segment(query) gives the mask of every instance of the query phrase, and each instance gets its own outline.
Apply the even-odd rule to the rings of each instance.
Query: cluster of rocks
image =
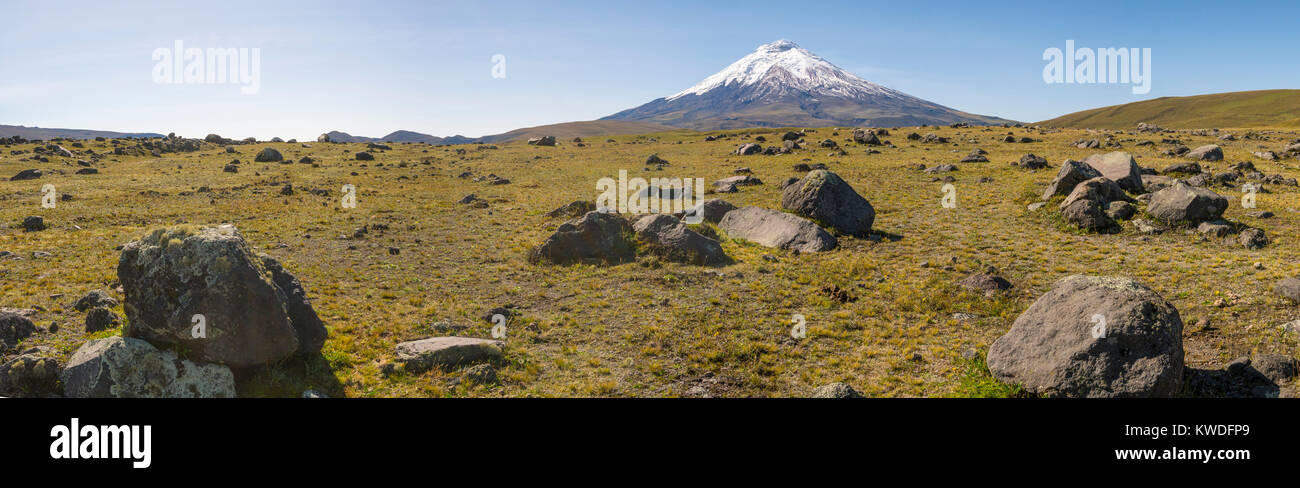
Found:
[[[626,219],[609,209],[594,209],[592,204],[580,201],[570,203],[549,213],[549,217],[568,217],[583,212],[582,216],[561,224],[554,233],[529,253],[529,261],[559,264],[585,263],[607,265],[633,261],[639,253],[654,255],[665,261],[714,266],[731,262],[707,226],[697,232],[680,220],[687,216],[699,214],[703,221],[715,224],[730,237],[750,241],[763,246],[802,252],[816,252],[834,249],[838,244],[836,237],[821,226],[845,235],[866,236],[871,230],[875,215],[872,205],[836,174],[826,170],[814,170],[782,187],[782,206],[790,213],[758,207],[738,208],[724,200],[714,199],[706,200],[696,208],[675,215],[661,214],[639,215]],[[740,181],[751,176],[735,176]]]
[[[1192,162],[1173,165],[1158,176],[1138,166],[1130,154],[1122,152],[1089,155],[1083,162],[1066,160],[1042,195],[1043,202],[1060,195],[1066,197],[1058,206],[1064,221],[1087,231],[1104,232],[1118,230],[1120,221],[1131,220],[1134,228],[1143,233],[1161,233],[1169,227],[1200,227],[1202,233],[1222,235],[1226,230],[1239,233],[1238,242],[1248,248],[1259,248],[1269,241],[1262,230],[1248,228],[1240,229],[1221,220],[1229,204],[1227,198],[1201,186],[1205,184],[1204,173],[1198,163]],[[1136,218],[1143,203],[1146,218]],[[1186,181],[1175,176],[1195,175]]]
[[[0,369],[0,395],[59,395],[70,397],[231,397],[235,395],[235,372],[319,352],[328,334],[299,281],[271,256],[254,253],[240,233],[230,224],[217,227],[160,229],[122,247],[117,273],[125,297],[121,302],[129,321],[121,336],[93,340],[82,345],[61,368],[52,354],[38,349],[7,362]],[[112,309],[119,301],[96,289],[78,300],[72,308],[86,312],[86,332],[94,332],[115,326],[121,321]],[[22,316],[0,313],[0,349],[8,349],[33,332],[33,324]]]

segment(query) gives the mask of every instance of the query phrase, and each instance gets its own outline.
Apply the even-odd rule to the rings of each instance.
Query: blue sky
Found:
[[[1159,97],[1257,89],[1300,88],[1300,35],[1295,28],[1300,2],[1225,4],[1221,2],[928,2],[912,5],[902,2],[489,2],[434,1],[428,2],[240,2],[61,2],[5,1],[5,29],[0,30],[0,124],[176,133],[187,136],[312,138],[329,129],[376,137],[401,128],[430,134],[480,136],[528,126],[601,117],[682,90],[767,42],[787,38],[861,77],[959,110],[1034,122],[1078,110]],[[1135,96],[1127,85],[1045,84],[1043,50],[1064,47],[1068,38],[1081,47],[1152,48],[1152,90]],[[258,48],[261,52],[260,91],[242,95],[238,85],[155,84],[153,50],[172,47],[176,39],[197,48]],[[506,78],[492,78],[492,55],[506,56]]]

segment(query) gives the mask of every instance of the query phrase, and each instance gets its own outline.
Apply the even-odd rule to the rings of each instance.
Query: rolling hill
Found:
[[[1181,97],[1166,97],[1076,112],[1037,123],[1042,126],[1064,128],[1100,128],[1113,129],[1130,128],[1141,122],[1172,128],[1253,127],[1300,127],[1300,90],[1290,89],[1245,91]]]
[[[328,131],[331,141],[349,143],[390,142],[397,143],[409,142],[414,143],[425,143],[433,145],[506,142],[514,140],[550,135],[562,139],[570,139],[574,137],[589,137],[613,135],[636,135],[657,132],[672,131],[674,127],[647,122],[597,120],[591,121],[568,122],[516,129],[504,133],[477,137],[455,136],[441,137],[405,130],[398,130],[380,138],[356,136],[340,131]]]
[[[17,125],[0,125],[0,137],[9,137],[16,136],[31,140],[47,140],[57,138],[80,139],[93,139],[97,137],[114,138],[143,138],[162,137],[164,134],[152,133],[126,133],[109,131],[82,129],[66,129],[29,127]]]

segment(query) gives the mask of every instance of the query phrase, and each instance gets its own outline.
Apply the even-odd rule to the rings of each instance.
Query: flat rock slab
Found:
[[[1115,182],[1125,190],[1136,193],[1143,193],[1143,183],[1141,177],[1141,171],[1134,159],[1129,153],[1118,151],[1104,154],[1095,154],[1086,158],[1083,162],[1096,170],[1103,176]]]
[[[503,341],[462,337],[436,337],[401,343],[396,346],[397,360],[405,364],[405,369],[409,372],[418,374],[434,368],[450,368],[467,364],[487,362],[501,362],[504,358],[502,349],[504,345]]]
[[[809,220],[788,213],[757,207],[745,207],[728,212],[722,219],[719,226],[729,237],[747,240],[768,247],[795,250],[802,252],[818,252],[834,249],[837,245],[836,238]]]

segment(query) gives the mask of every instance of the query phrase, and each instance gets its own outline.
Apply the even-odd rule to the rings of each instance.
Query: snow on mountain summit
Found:
[[[984,125],[1006,123],[1004,119],[962,112],[867,81],[844,70],[788,40],[779,40],[764,45],[686,90],[605,117],[600,120],[640,121],[699,130],[733,129],[755,127],[792,127],[869,126],[894,127],[964,122]]]
[[[668,97],[667,102],[689,95],[701,95],[720,87],[754,87],[751,96],[756,98],[804,91],[809,94],[840,97],[881,96],[893,98],[912,98],[907,95],[880,85],[869,82],[840,68],[789,40],[783,39],[760,46],[753,52],[691,87]]]

